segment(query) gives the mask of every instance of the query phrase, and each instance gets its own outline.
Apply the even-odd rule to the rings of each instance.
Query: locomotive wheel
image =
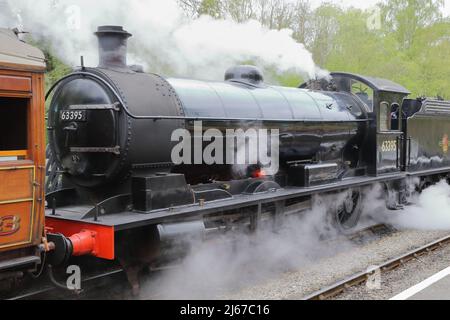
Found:
[[[334,221],[335,225],[339,231],[344,232],[351,231],[358,223],[361,216],[362,210],[362,195],[360,189],[352,189],[347,191],[347,194],[344,200],[339,204],[337,206],[334,211]]]

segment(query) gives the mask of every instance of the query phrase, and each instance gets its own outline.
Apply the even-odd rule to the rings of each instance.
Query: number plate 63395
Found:
[[[63,121],[71,121],[82,122],[87,121],[87,114],[86,110],[64,110],[60,112],[60,120]]]

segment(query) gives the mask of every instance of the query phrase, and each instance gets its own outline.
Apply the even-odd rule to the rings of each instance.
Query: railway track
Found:
[[[410,261],[418,258],[442,247],[450,244],[450,235],[447,236],[416,249],[408,252],[407,253],[392,259],[375,268],[371,268],[365,271],[355,274],[332,285],[315,292],[303,298],[302,300],[326,300],[335,297],[344,292],[349,288],[358,286],[368,282],[376,272],[388,272],[402,266]]]
[[[78,292],[67,290],[69,289],[62,289],[59,285],[53,284],[49,281],[34,288],[27,289],[20,293],[7,298],[7,300],[27,300],[60,299],[78,299],[98,289],[111,283],[116,283],[124,279],[125,277],[122,269],[115,269],[117,270],[108,271],[100,274],[87,277],[82,280],[82,290]]]
[[[132,298],[130,289],[128,286],[124,272],[120,268],[100,274],[89,276],[82,280],[82,291],[78,293],[62,289],[56,285],[53,285],[49,283],[43,284],[37,288],[31,288],[22,293],[16,295],[7,299],[12,300],[28,300],[59,299],[107,299],[105,298],[115,299]],[[342,235],[332,239],[327,239],[323,242],[332,241],[351,241],[357,244],[361,244],[369,242],[395,231],[392,227],[383,224],[371,225],[373,226],[364,227],[348,235]],[[175,266],[170,266],[150,270],[148,277],[155,277],[157,274],[177,267]],[[158,294],[150,294],[143,297],[146,299],[159,299],[162,297]],[[117,289],[118,294],[114,296],[113,289]]]

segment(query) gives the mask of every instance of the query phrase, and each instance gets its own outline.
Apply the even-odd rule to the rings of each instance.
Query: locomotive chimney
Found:
[[[94,34],[98,37],[99,47],[99,68],[127,68],[127,39],[133,35],[126,31],[120,26],[99,26],[97,32]]]

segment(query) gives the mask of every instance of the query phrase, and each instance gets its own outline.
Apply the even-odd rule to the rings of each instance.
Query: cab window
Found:
[[[352,83],[351,89],[353,94],[357,96],[363,102],[369,107],[370,111],[373,111],[374,91],[371,88],[361,82],[354,80],[353,79],[351,85]]]
[[[391,131],[391,123],[392,125],[391,118],[391,106],[390,104],[386,102],[382,102],[380,105],[379,112],[379,131],[382,132]]]
[[[400,130],[400,123],[402,115],[402,111],[400,106],[398,103],[394,103],[392,104],[391,105],[391,130],[396,130],[394,131]]]

